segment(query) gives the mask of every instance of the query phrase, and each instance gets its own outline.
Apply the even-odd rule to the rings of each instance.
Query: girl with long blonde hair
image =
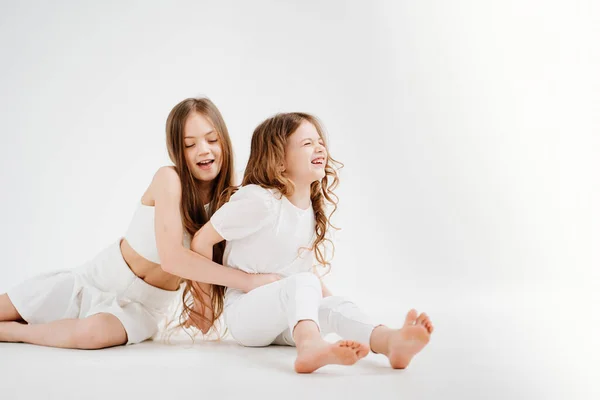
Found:
[[[373,325],[354,303],[330,293],[317,275],[318,268],[330,268],[325,245],[329,244],[328,231],[331,227],[330,219],[337,206],[337,198],[333,192],[338,182],[337,167],[341,165],[330,156],[321,124],[315,117],[304,113],[282,113],[267,119],[256,128],[252,137],[250,154],[241,185],[229,199],[193,237],[191,249],[209,258],[213,256],[213,246],[226,241],[222,263],[232,269],[253,273],[276,273],[284,278],[246,293],[235,288],[227,288],[224,301],[224,319],[230,333],[237,342],[245,346],[266,346],[272,344],[296,346],[297,352],[294,368],[298,373],[310,373],[328,364],[352,365],[371,351],[386,354],[393,368],[405,368],[414,356],[428,343],[433,326],[425,313],[418,315],[416,310],[410,310],[401,329],[391,329],[382,325]],[[325,342],[322,335],[335,332],[345,339],[334,343]]]

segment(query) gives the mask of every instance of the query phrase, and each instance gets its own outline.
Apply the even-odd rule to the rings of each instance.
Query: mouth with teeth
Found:
[[[320,166],[324,166],[325,164],[325,158],[323,157],[319,157],[314,159],[310,162],[314,165]]]
[[[204,160],[197,163],[198,167],[201,169],[206,170],[210,169],[213,163],[214,163],[214,159],[210,160]]]

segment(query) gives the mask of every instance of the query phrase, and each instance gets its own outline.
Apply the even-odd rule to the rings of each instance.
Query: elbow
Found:
[[[203,245],[206,245],[205,241],[203,241],[199,240],[199,236],[197,234],[192,240],[190,243],[190,250],[196,253],[201,254],[205,249]]]
[[[174,264],[173,264],[170,262],[165,261],[161,263],[161,267],[163,271],[169,274],[173,275],[177,275],[175,272]]]
[[[213,246],[208,243],[196,242],[197,243],[192,243],[190,247],[190,250],[206,258],[212,259],[212,247]]]
[[[200,247],[198,243],[194,244],[193,241],[190,246],[190,250],[196,253],[201,254],[202,250],[201,245]]]
[[[163,271],[173,275],[178,275],[177,270],[178,270],[177,266],[180,265],[179,259],[178,259],[177,255],[173,254],[165,254],[164,256],[160,258],[161,262],[160,266]]]

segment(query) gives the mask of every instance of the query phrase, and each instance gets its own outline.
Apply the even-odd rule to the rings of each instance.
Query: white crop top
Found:
[[[152,262],[159,264],[161,263],[159,257],[156,243],[154,222],[155,208],[144,204],[140,203],[133,216],[125,235],[125,238],[132,248],[141,256]],[[183,246],[190,249],[191,238],[185,229],[183,235]]]

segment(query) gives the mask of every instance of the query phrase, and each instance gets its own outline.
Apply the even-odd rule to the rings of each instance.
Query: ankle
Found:
[[[319,343],[324,340],[321,336],[319,332],[304,332],[298,335],[294,335],[294,341],[297,347],[302,347],[314,345],[315,343]]]
[[[292,333],[293,338],[296,345],[306,342],[313,342],[316,340],[321,338],[320,332],[318,326],[314,321],[310,320],[303,320],[298,322],[294,329]]]
[[[370,337],[370,341],[369,345],[372,352],[378,354],[387,354],[388,350],[389,339],[390,335],[393,330],[383,325],[377,325],[373,330]]]

